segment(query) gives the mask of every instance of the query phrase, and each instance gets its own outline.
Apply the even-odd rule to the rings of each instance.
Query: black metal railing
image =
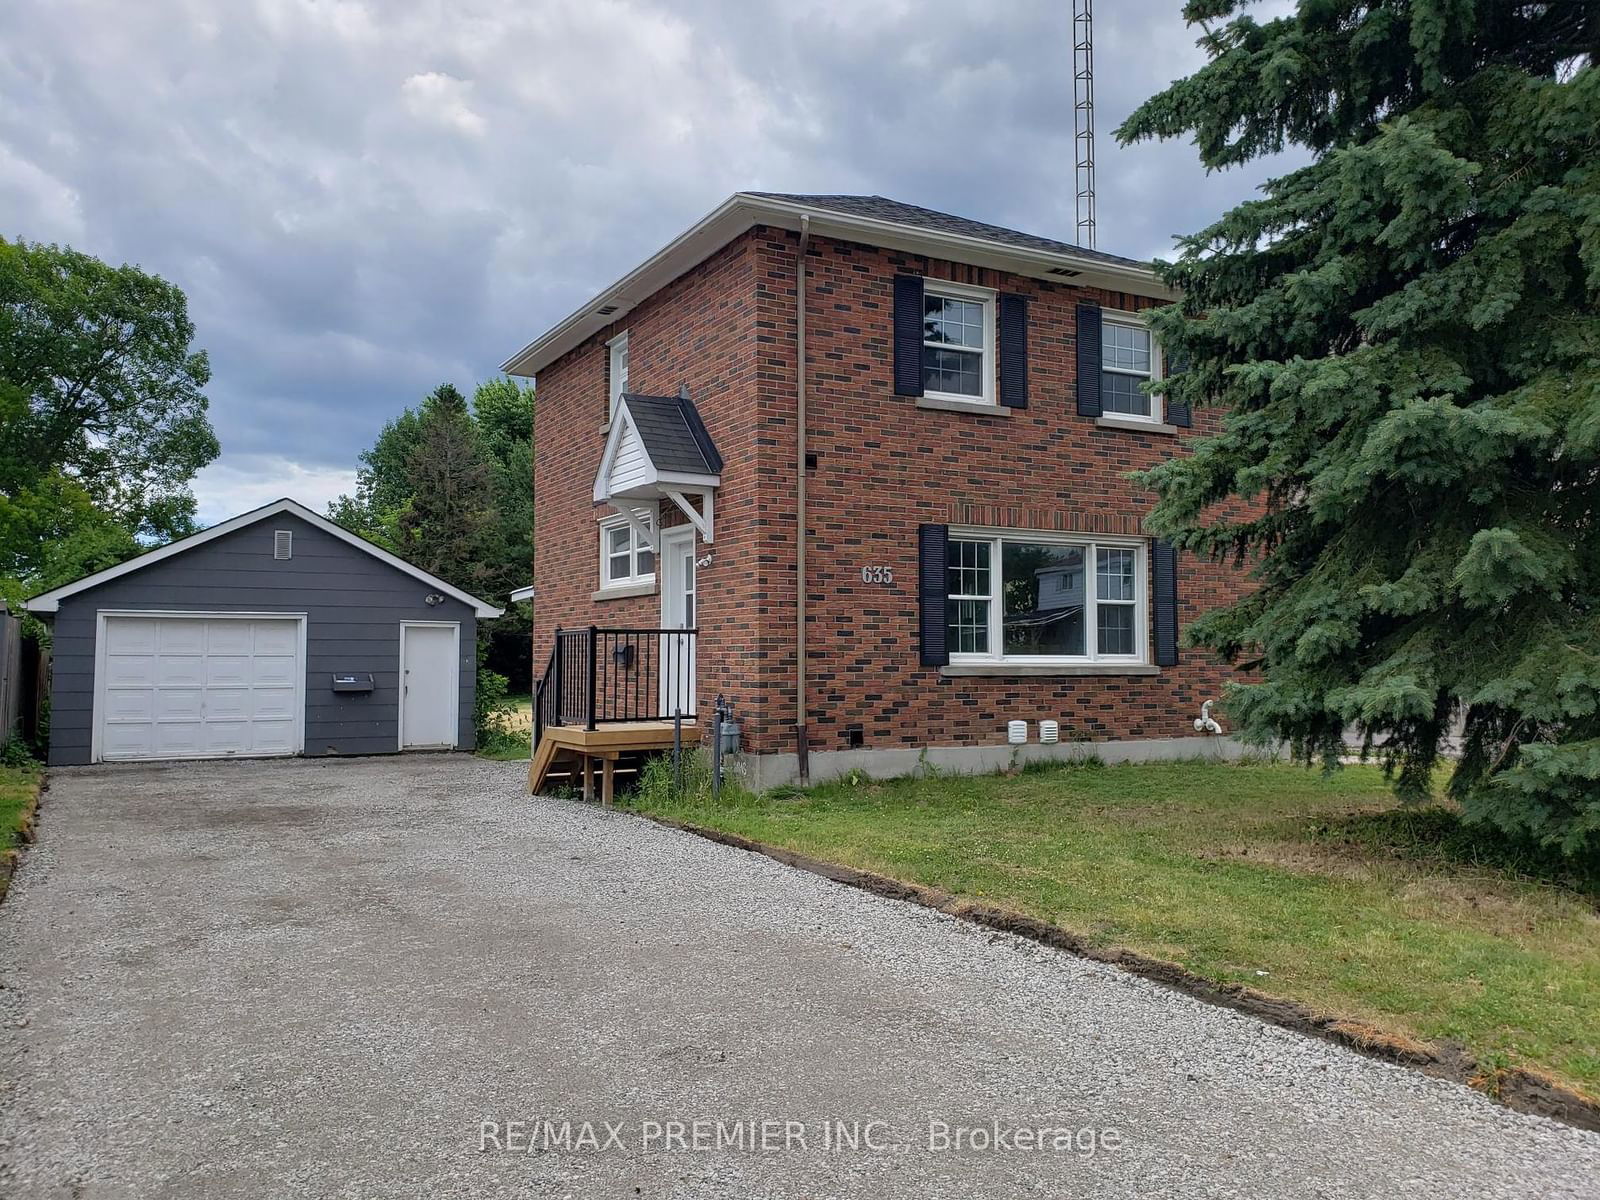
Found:
[[[557,629],[546,669],[536,685],[534,700],[534,741],[536,745],[545,727],[579,724],[591,730],[603,723],[668,719],[679,713],[686,717],[694,716],[696,629],[628,629],[591,626],[574,630]]]

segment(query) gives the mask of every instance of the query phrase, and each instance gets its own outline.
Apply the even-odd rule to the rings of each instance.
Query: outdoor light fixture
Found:
[[[438,593],[430,593],[425,598],[425,604],[431,607],[435,607],[441,604],[445,601],[445,596]]]

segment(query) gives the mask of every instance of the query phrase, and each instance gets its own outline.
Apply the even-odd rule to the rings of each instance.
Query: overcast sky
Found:
[[[766,0],[368,0],[6,0],[0,7],[0,234],[69,244],[115,262],[130,261],[181,285],[214,373],[207,394],[224,453],[195,483],[203,521],[211,522],[288,493],[319,509],[353,482],[356,456],[388,419],[446,379],[469,391],[507,356],[739,189],[873,193],[1069,240],[1074,238],[1070,7],[1066,0],[890,0],[771,3]],[[1139,101],[1202,61],[1174,0],[1117,0],[1096,11],[1100,248],[1141,258],[1169,252],[1172,234],[1197,227],[1252,191],[1266,171],[1206,176],[1187,143],[1117,149],[1109,133]]]

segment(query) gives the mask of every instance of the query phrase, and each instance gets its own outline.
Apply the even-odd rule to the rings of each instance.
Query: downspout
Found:
[[[807,520],[807,363],[806,326],[809,225],[809,216],[801,215],[796,274],[797,407],[796,604],[796,702],[795,729],[798,778],[802,785],[809,783],[807,651],[807,575],[806,570]]]

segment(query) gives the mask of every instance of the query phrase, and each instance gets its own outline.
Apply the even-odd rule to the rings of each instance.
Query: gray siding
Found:
[[[392,753],[398,750],[399,629],[402,619],[461,622],[459,745],[466,750],[473,746],[472,713],[476,667],[476,628],[472,607],[449,597],[436,608],[423,603],[430,586],[284,512],[61,601],[54,620],[50,764],[78,765],[90,762],[97,614],[103,610],[245,611],[307,613],[306,751],[307,755]],[[334,673],[370,673],[376,686],[371,694],[335,694],[330,687]],[[293,530],[293,558],[283,561],[273,559],[273,536],[276,529]]]

